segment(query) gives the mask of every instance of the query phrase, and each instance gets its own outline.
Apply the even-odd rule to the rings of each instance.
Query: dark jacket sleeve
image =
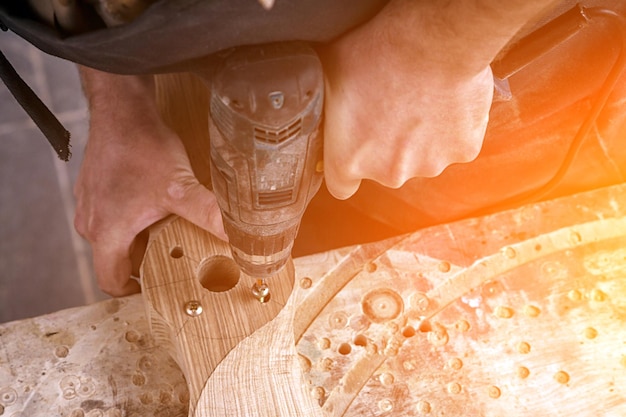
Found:
[[[267,12],[256,0],[161,0],[154,3],[135,20],[122,26],[107,28],[94,20],[93,28],[79,35],[65,36],[57,29],[40,22],[23,6],[23,0],[5,0],[0,3],[0,21],[7,27],[45,52],[78,63],[108,72],[127,74],[156,73],[189,68],[201,59],[221,50],[236,46],[290,40],[298,40],[319,43],[327,42],[372,18],[389,0],[277,0],[273,8]]]

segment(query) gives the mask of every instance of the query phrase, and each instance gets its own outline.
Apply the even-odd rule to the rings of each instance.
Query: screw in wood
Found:
[[[254,297],[261,303],[265,303],[269,302],[271,296],[269,287],[264,279],[257,279],[253,285],[251,290]]]
[[[195,300],[190,300],[192,301],[188,301],[185,305],[185,312],[188,316],[193,317],[197,317],[202,314],[203,310],[203,308],[199,301]]]

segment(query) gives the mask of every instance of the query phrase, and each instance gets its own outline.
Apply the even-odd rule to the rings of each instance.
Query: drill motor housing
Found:
[[[245,274],[261,278],[275,274],[288,260],[306,206],[318,190],[322,180],[322,134],[320,130],[323,107],[324,87],[322,66],[314,50],[305,44],[295,42],[236,48],[228,53],[212,78],[209,125],[211,141],[210,150],[212,186],[219,204],[234,259]]]

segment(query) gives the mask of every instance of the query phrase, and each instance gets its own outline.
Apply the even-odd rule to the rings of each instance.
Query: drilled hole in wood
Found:
[[[230,258],[218,255],[205,259],[201,264],[198,273],[198,279],[203,287],[212,292],[222,292],[227,291],[233,288],[238,284],[240,276],[240,270],[236,263]]]
[[[342,343],[338,348],[338,352],[343,355],[347,355],[351,353],[352,348],[350,344],[346,343]]]
[[[183,257],[184,253],[182,247],[178,246],[174,246],[170,251],[170,256],[175,259],[179,259],[179,258]]]
[[[416,332],[415,328],[414,328],[411,326],[406,326],[402,331],[402,335],[407,338],[409,338],[415,336]]]
[[[419,331],[423,333],[431,332],[433,330],[432,325],[428,320],[425,320],[421,322],[418,328]]]
[[[354,341],[354,345],[356,346],[360,346],[364,347],[367,346],[367,337],[362,334],[358,334],[360,335],[355,336]]]

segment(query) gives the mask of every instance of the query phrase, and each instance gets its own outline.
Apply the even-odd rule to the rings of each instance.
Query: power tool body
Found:
[[[210,101],[211,173],[213,189],[218,201],[234,259],[244,273],[261,280],[274,274],[287,262],[305,209],[321,184],[322,139],[320,121],[322,117],[324,88],[322,66],[315,52],[303,43],[280,43],[275,44],[237,48],[228,53],[213,76]]]

